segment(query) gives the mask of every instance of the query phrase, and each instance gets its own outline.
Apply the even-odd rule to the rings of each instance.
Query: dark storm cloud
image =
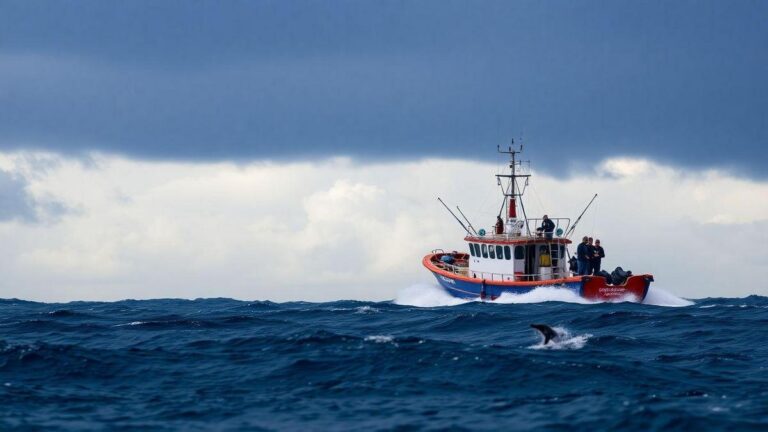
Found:
[[[552,170],[615,155],[636,155],[688,166],[723,166],[765,177],[768,136],[768,31],[764,25],[768,12],[766,2],[248,2],[0,2],[0,149],[38,148],[70,153],[99,150],[143,158],[202,160],[292,159],[344,154],[365,158],[415,158],[427,156],[485,158],[492,156],[494,146],[523,133],[536,164]]]

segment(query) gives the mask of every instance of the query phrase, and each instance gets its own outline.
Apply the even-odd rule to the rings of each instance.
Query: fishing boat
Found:
[[[569,266],[569,246],[573,243],[570,238],[589,205],[572,224],[570,218],[557,217],[527,218],[522,198],[531,178],[529,161],[524,171],[523,162],[517,157],[522,151],[522,145],[518,146],[513,141],[506,151],[497,147],[498,152],[509,156],[509,174],[496,174],[503,198],[497,222],[493,228],[476,230],[457,205],[457,209],[463,221],[439,198],[438,199],[466,231],[465,241],[469,252],[434,250],[423,258],[423,264],[435,277],[438,282],[451,296],[468,299],[495,300],[504,293],[523,294],[542,287],[552,287],[570,290],[586,299],[600,301],[643,301],[647,295],[650,284],[654,279],[651,274],[623,274],[616,279],[616,273],[599,275],[580,275]],[[546,218],[551,222],[543,223]]]

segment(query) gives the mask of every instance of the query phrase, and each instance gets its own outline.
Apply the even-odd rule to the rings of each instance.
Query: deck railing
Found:
[[[523,220],[517,222],[522,224],[519,230],[511,232],[507,232],[500,234],[495,234],[495,228],[484,229],[486,233],[484,236],[471,236],[479,238],[500,240],[521,239],[539,239],[547,237],[545,233],[537,230],[540,226],[543,219],[539,218],[528,219],[528,229],[530,229],[530,235]],[[567,232],[570,225],[570,218],[549,218],[555,223],[555,227],[551,235],[553,239],[562,238]],[[562,229],[562,236],[557,236],[558,229]]]
[[[458,266],[442,262],[438,262],[434,264],[440,268],[455,274],[480,280],[495,281],[533,281],[559,279],[572,276],[572,272],[568,270],[564,271],[557,267],[551,267],[552,271],[551,275],[547,279],[542,279],[542,274],[510,274],[486,272],[472,271],[466,266]]]

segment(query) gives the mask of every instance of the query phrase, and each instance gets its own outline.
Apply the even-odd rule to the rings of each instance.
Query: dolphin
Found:
[[[549,326],[544,324],[531,324],[530,327],[536,329],[541,333],[544,338],[544,345],[546,345],[549,341],[558,338],[559,334]]]

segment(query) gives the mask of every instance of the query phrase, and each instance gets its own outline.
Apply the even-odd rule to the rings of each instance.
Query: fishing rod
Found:
[[[471,230],[476,234],[474,235],[478,235],[478,234],[474,227],[473,227],[471,223],[465,215],[461,210],[458,205],[456,207],[459,212],[462,216]]]
[[[592,198],[586,207],[581,213],[574,223],[565,235],[566,236],[563,237],[568,238],[570,234],[574,231],[577,225],[585,213],[591,205],[596,198],[597,198],[598,194],[596,193]]]
[[[469,230],[464,224],[450,209],[443,201],[439,196],[438,199],[440,202],[446,209],[456,220],[462,227],[467,233],[468,235],[472,235],[472,234]]]

